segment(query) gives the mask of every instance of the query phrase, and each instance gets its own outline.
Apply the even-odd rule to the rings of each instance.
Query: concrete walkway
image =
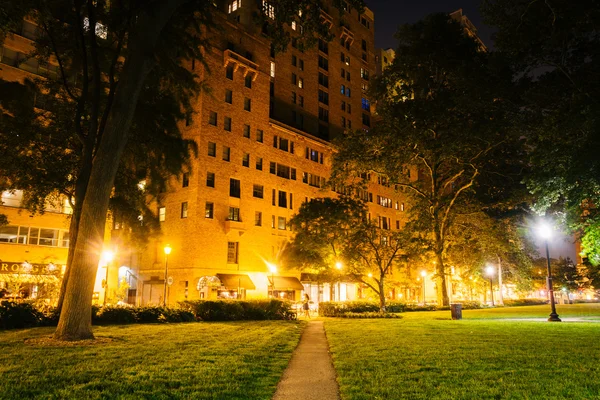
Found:
[[[310,321],[302,334],[299,344],[293,354],[274,395],[273,400],[339,400],[339,390],[336,378],[323,325],[323,321]]]

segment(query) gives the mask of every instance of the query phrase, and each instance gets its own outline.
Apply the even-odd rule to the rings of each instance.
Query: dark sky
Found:
[[[464,13],[473,23],[477,28],[480,37],[488,47],[491,47],[491,29],[483,25],[479,11],[480,0],[365,0],[366,4],[375,13],[375,32],[376,46],[382,48],[396,48],[396,40],[393,38],[398,26],[405,23],[413,23],[434,12],[443,12],[448,13],[462,8]]]

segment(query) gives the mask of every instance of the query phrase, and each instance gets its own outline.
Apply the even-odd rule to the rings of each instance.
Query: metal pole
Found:
[[[556,311],[554,295],[553,291],[551,267],[549,251],[548,240],[545,240],[546,253],[547,259],[547,287],[550,298],[551,309],[551,313],[549,316],[548,321],[555,322],[560,322],[561,320],[558,315]]]
[[[165,265],[164,284],[163,304],[164,307],[166,307],[167,301],[167,289],[168,269],[168,254],[165,254]]]
[[[490,284],[491,300],[491,305],[494,306],[494,302],[493,289],[493,279],[490,275]]]
[[[423,302],[424,306],[426,304],[425,289],[425,278],[424,276],[422,281],[423,291]]]

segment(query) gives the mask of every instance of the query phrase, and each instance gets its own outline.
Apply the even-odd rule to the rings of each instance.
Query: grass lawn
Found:
[[[402,319],[369,320],[341,319],[326,320],[325,325],[333,356],[343,399],[561,399],[600,399],[600,322],[584,322],[559,323],[520,321],[515,319],[545,317],[549,314],[549,306],[533,306],[485,310],[464,310],[462,321],[451,321],[449,311],[404,313]],[[592,318],[600,316],[600,305],[557,305],[558,313],[565,318]]]
[[[270,399],[299,339],[302,323],[275,321],[256,322],[200,323],[157,325],[136,325],[105,327],[96,327],[94,331],[97,338],[110,338],[111,342],[92,346],[54,347],[26,344],[25,339],[49,336],[54,329],[46,328],[0,332],[0,399],[137,399],[143,398],[160,399]]]

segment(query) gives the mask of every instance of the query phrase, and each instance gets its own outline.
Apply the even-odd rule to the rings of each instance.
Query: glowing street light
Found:
[[[373,275],[370,271],[368,274],[369,279],[370,278],[374,277],[373,276]]]
[[[268,268],[271,273],[271,278],[270,282],[271,290],[271,297],[274,297],[274,274],[277,273],[277,266],[274,264],[267,262],[266,263],[266,264]]]
[[[172,249],[168,243],[164,248],[165,260],[165,264],[164,283],[163,304],[165,308],[167,304],[167,291],[168,269],[168,256],[172,253]]]
[[[548,321],[553,322],[560,322],[561,320],[558,315],[556,311],[555,301],[554,297],[552,281],[552,276],[548,241],[552,236],[553,232],[553,228],[547,222],[543,221],[538,225],[537,230],[538,235],[544,240],[546,253],[547,263],[547,288],[551,306],[551,312],[549,316]]]
[[[339,270],[341,270],[343,268],[343,264],[339,261],[337,263],[336,261],[335,267]]]
[[[491,305],[494,306],[493,287],[493,278],[495,270],[495,269],[493,266],[489,265],[486,268],[486,273],[489,277],[490,283]]]

